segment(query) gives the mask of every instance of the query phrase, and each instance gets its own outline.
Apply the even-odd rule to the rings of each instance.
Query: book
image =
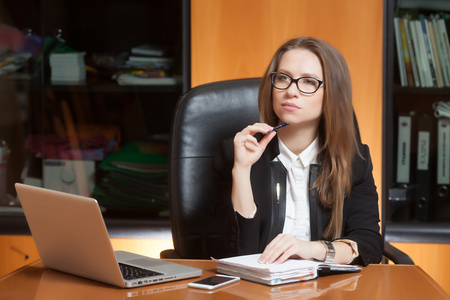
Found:
[[[431,15],[431,20],[435,37],[436,42],[437,54],[438,57],[443,79],[443,83],[445,86],[449,86],[449,77],[448,70],[447,66],[448,62],[447,54],[445,52],[445,48],[441,33],[439,28],[437,24],[437,20],[439,19],[439,15]]]
[[[433,77],[428,58],[427,50],[425,42],[425,37],[423,32],[422,23],[420,20],[414,20],[416,21],[412,21],[416,28],[416,34],[418,42],[419,50],[420,55],[418,55],[418,59],[420,59],[422,68],[423,68],[424,80],[421,86],[424,87],[432,87],[433,85]]]
[[[396,46],[398,57],[398,62],[400,74],[401,86],[407,86],[408,84],[406,67],[404,57],[402,38],[400,27],[400,18],[394,18],[394,22],[395,36]]]
[[[281,264],[262,264],[258,262],[261,254],[253,254],[220,259],[217,260],[217,271],[224,274],[237,276],[243,279],[271,286],[295,282],[304,281],[315,279],[322,275],[328,275],[344,273],[361,272],[361,267],[355,265],[329,264],[312,260],[296,259],[289,259]]]
[[[403,56],[405,65],[406,73],[407,85],[412,87],[415,86],[415,82],[413,73],[413,69],[412,64],[410,52],[411,50],[409,47],[410,43],[408,43],[407,33],[406,30],[406,25],[405,27],[406,20],[402,19],[399,19],[399,26],[401,38],[403,52]]]
[[[434,55],[431,44],[431,40],[430,33],[428,29],[428,20],[427,20],[422,16],[421,16],[419,21],[421,25],[424,43],[430,71],[432,81],[432,85],[430,86],[434,87],[438,86],[437,79],[438,81],[437,74],[436,65],[434,57]]]
[[[447,86],[450,86],[450,44],[447,30],[446,29],[445,21],[442,19],[437,19],[436,22],[437,27],[441,42],[442,48],[442,59],[444,62],[445,67],[448,78]]]
[[[436,69],[437,87],[441,88],[442,87],[444,86],[444,80],[441,65],[440,59],[438,51],[438,43],[434,29],[433,23],[430,21],[427,22],[430,41],[430,43],[434,61],[434,64]]]
[[[414,86],[419,87],[421,86],[418,67],[417,65],[416,50],[413,41],[411,29],[408,19],[404,19],[404,28],[405,30],[407,43],[409,51],[410,61],[411,64],[414,81]]]
[[[426,71],[424,65],[419,39],[416,28],[415,21],[414,20],[408,22],[410,34],[414,51],[414,55],[418,73],[419,81],[418,87],[425,87],[427,83],[426,82]]]

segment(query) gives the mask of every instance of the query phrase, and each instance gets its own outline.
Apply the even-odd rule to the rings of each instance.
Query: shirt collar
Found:
[[[318,138],[316,137],[310,145],[298,156],[291,152],[282,141],[277,135],[280,152],[277,158],[280,160],[288,171],[292,168],[292,166],[298,159],[304,168],[308,167],[311,163],[316,163],[316,158],[319,151]]]

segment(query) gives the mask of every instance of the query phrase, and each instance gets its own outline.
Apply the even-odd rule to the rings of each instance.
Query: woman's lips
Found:
[[[293,103],[285,102],[287,103],[283,103],[282,106],[285,110],[290,111],[294,111],[300,109],[300,107],[299,107]]]

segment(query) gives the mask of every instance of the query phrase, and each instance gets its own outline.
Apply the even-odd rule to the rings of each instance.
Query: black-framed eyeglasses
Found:
[[[271,75],[271,80],[273,87],[280,90],[284,90],[288,89],[293,82],[298,86],[299,91],[305,94],[312,94],[316,92],[324,82],[322,80],[314,77],[302,77],[295,79],[288,75],[284,73],[280,72],[272,72]]]

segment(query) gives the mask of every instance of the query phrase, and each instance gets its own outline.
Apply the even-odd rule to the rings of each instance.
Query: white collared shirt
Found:
[[[283,164],[287,171],[286,194],[286,215],[283,233],[288,233],[299,239],[306,241],[310,241],[311,237],[310,226],[310,216],[308,191],[309,187],[308,185],[310,169],[310,165],[317,163],[316,159],[319,151],[318,137],[298,156],[291,152],[283,143],[279,137],[278,138],[280,153],[274,160],[278,160]]]

